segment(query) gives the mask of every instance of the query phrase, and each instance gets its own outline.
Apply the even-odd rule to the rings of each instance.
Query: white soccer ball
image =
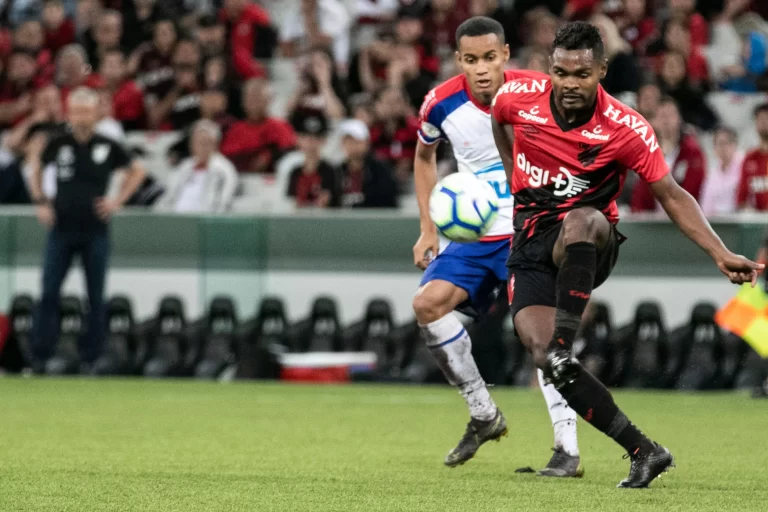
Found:
[[[454,173],[443,178],[434,188],[430,197],[430,216],[440,233],[450,240],[458,242],[475,242],[488,232],[496,218],[498,211],[498,198],[492,186],[487,182],[481,180],[471,173]]]

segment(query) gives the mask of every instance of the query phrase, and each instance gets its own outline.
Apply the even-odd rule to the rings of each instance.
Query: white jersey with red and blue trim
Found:
[[[472,97],[466,77],[461,74],[446,81],[432,90],[426,97],[420,111],[420,125],[418,135],[422,143],[431,145],[443,140],[450,143],[460,172],[471,172],[479,178],[491,184],[498,196],[499,212],[497,219],[482,241],[495,240],[511,237],[514,231],[512,219],[514,206],[514,201],[492,133],[490,107],[481,104]],[[505,71],[505,82],[524,76],[526,71]]]

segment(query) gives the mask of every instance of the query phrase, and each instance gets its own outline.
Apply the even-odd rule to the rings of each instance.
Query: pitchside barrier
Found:
[[[123,294],[133,299],[139,318],[150,315],[161,297],[171,292],[184,297],[190,316],[200,315],[211,298],[222,293],[233,297],[241,314],[250,314],[265,294],[284,297],[291,320],[305,316],[314,297],[325,294],[337,298],[343,323],[359,317],[367,300],[376,295],[391,300],[398,323],[412,318],[410,303],[421,273],[412,264],[412,246],[418,236],[418,221],[414,215],[398,212],[345,211],[335,212],[311,210],[282,215],[234,215],[212,216],[174,215],[129,211],[114,218],[111,269],[108,281],[108,295]],[[648,299],[659,301],[670,324],[685,322],[693,305],[703,300],[723,305],[736,294],[736,289],[722,277],[706,255],[683,236],[671,222],[657,216],[636,216],[622,221],[618,228],[628,237],[613,276],[594,296],[611,304],[617,323],[628,322],[638,302]],[[10,297],[23,292],[39,297],[40,266],[45,234],[30,208],[5,208],[0,215],[0,310],[8,311]],[[713,219],[713,226],[728,246],[745,255],[754,256],[768,221],[768,216],[747,214],[736,217]],[[68,277],[64,293],[84,296],[83,276],[78,270]]]

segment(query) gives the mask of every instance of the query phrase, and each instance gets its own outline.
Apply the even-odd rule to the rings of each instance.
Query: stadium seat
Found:
[[[347,350],[361,352],[375,352],[377,361],[375,370],[367,375],[357,374],[355,378],[359,380],[391,380],[399,376],[403,355],[403,347],[394,344],[392,336],[394,325],[391,304],[386,299],[374,298],[369,301],[363,318],[344,329],[345,346]]]
[[[743,364],[743,368],[736,379],[735,387],[739,389],[745,389],[756,390],[762,387],[766,378],[768,378],[768,360],[761,358],[759,354],[750,347],[748,347],[748,351]]]
[[[749,347],[742,339],[733,333],[725,332],[723,335],[723,351],[721,359],[721,380],[723,389],[731,389],[735,387],[737,379],[744,366],[744,363],[748,353]]]
[[[206,320],[206,324],[202,344],[201,356],[194,369],[194,377],[211,379],[219,377],[227,367],[233,367],[236,363],[236,354],[235,333],[238,323],[237,313],[234,302],[231,297],[220,296],[213,299],[210,304]]]
[[[654,302],[642,302],[637,307],[634,321],[630,329],[624,332],[624,338],[620,345],[629,349],[622,381],[623,386],[635,388],[648,388],[659,387],[662,380],[668,342],[667,332],[662,317],[660,306]]]
[[[31,296],[25,294],[14,297],[12,301],[8,319],[10,327],[7,339],[0,354],[0,367],[9,372],[20,372],[31,363],[30,350],[30,338],[32,334],[35,303]]]
[[[237,352],[239,356],[237,378],[279,378],[279,365],[276,360],[279,354],[289,351],[288,336],[288,325],[283,300],[277,297],[265,297],[261,302],[256,316],[252,319],[241,324],[236,331]]]
[[[188,346],[185,336],[186,320],[183,303],[178,296],[168,296],[161,299],[157,315],[146,338],[148,359],[143,368],[143,375],[150,377],[178,376],[182,373],[184,358]]]
[[[298,352],[333,352],[344,351],[342,333],[339,321],[336,301],[332,298],[325,296],[321,296],[314,301],[309,318],[299,322],[292,328],[296,348]]]
[[[717,388],[718,384],[723,346],[722,333],[714,321],[716,307],[709,303],[702,303],[694,306],[689,324],[682,327],[672,334],[671,339],[680,338],[678,342],[682,348],[682,364],[679,369],[679,375],[673,376],[676,388],[683,390],[700,390]]]
[[[80,373],[79,344],[79,338],[83,333],[84,325],[85,309],[81,299],[75,296],[64,296],[60,302],[60,328],[59,341],[53,355],[45,364],[45,373],[52,375],[68,375]]]
[[[589,303],[580,335],[574,344],[574,354],[582,363],[587,370],[603,381],[606,373],[610,368],[610,358],[612,339],[614,334],[610,308],[607,304],[600,302]]]
[[[129,375],[133,373],[136,347],[135,333],[134,329],[135,325],[132,304],[129,298],[125,296],[115,296],[110,299],[107,306],[107,339],[104,353],[95,361],[92,372],[97,375]]]

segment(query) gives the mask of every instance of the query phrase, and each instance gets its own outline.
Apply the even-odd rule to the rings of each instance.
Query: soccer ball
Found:
[[[471,173],[454,173],[443,178],[434,188],[430,197],[430,216],[440,233],[449,240],[460,242],[468,242],[477,241],[490,229],[498,213],[498,203],[497,196],[492,186],[487,182],[481,180]]]

